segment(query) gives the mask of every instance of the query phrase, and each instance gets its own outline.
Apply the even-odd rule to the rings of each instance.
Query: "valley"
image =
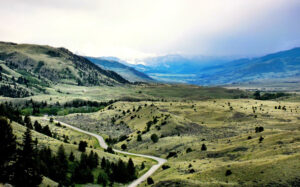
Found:
[[[1,128],[10,126],[17,142],[16,147],[19,151],[24,149],[24,136],[30,132],[37,156],[35,162],[43,180],[38,186],[137,186],[278,186],[300,186],[299,168],[300,150],[300,102],[297,88],[292,93],[289,89],[278,92],[252,88],[241,89],[237,87],[200,86],[185,84],[172,84],[168,83],[129,81],[111,70],[107,70],[93,64],[86,58],[73,54],[66,49],[24,44],[0,43],[1,89],[0,104]],[[56,158],[63,154],[66,162],[63,180],[51,172],[54,166],[61,164]],[[21,158],[17,157],[7,165],[13,164]],[[50,150],[50,159],[43,154]],[[95,164],[84,164],[90,162],[89,157]],[[84,151],[79,147],[85,143]],[[47,159],[56,160],[48,163]],[[14,184],[14,180],[7,181]],[[71,152],[74,158],[70,159]],[[141,177],[146,173],[146,177]]]

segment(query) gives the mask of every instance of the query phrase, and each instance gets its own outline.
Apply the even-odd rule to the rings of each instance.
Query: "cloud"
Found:
[[[80,0],[26,0],[0,1],[0,40],[28,43],[46,44],[56,46],[63,46],[83,54],[97,56],[115,56],[127,58],[139,58],[154,55],[173,53],[212,55],[248,55],[261,54],[299,45],[300,33],[300,24],[298,20],[300,12],[300,1],[296,0],[212,0],[111,0],[90,0],[86,1]]]

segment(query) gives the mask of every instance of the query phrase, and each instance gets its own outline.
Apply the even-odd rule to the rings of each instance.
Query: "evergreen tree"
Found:
[[[29,128],[28,127],[23,137],[22,149],[20,151],[18,160],[16,164],[16,166],[15,177],[13,181],[16,187],[20,187],[27,186],[33,187],[37,186],[41,183],[42,179],[42,177],[39,170],[37,160],[36,150],[34,150],[34,145],[32,139],[31,132]]]
[[[102,187],[106,187],[106,186],[108,182],[108,175],[106,173],[102,172],[98,175],[97,184],[101,184],[104,186]]]
[[[129,176],[129,180],[137,179],[136,178],[136,172],[134,164],[131,158],[130,158],[128,162],[127,169],[128,174]]]
[[[54,180],[60,183],[65,183],[65,181],[68,169],[68,163],[67,159],[63,145],[60,145],[60,146],[57,153],[56,162],[57,171],[56,172],[55,178]]]
[[[204,144],[202,144],[201,149],[202,151],[206,151],[207,149],[206,145]]]
[[[48,125],[44,126],[42,129],[42,133],[48,136],[52,137],[52,134],[50,129]]]
[[[9,177],[13,174],[13,167],[12,163],[15,161],[17,152],[16,147],[16,139],[13,133],[11,125],[8,122],[6,118],[1,117],[0,120],[0,154],[1,152],[0,161],[0,182],[4,183],[9,181]]]
[[[139,134],[137,137],[137,141],[142,141],[142,136]]]
[[[71,152],[69,156],[69,161],[72,161],[72,163],[75,159],[73,152]]]
[[[35,121],[34,123],[34,127],[35,131],[40,132],[42,132],[42,127],[38,121]]]
[[[27,115],[24,117],[24,120],[25,126],[29,128],[29,129],[33,129],[33,128],[30,117]]]
[[[87,143],[86,141],[80,141],[79,145],[78,146],[78,150],[82,152],[85,152],[86,151]]]
[[[158,138],[159,139],[157,135],[156,134],[152,134],[151,136],[151,140],[155,143],[158,142]]]

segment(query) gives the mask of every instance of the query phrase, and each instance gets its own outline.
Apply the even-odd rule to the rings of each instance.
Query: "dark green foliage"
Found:
[[[260,135],[259,142],[259,143],[263,143],[261,142],[265,139],[261,136]]]
[[[0,86],[0,95],[5,97],[20,98],[28,97],[32,95],[34,95],[25,89],[19,86],[1,85]]]
[[[44,126],[42,129],[42,133],[48,136],[52,137],[52,134],[50,129],[48,125]]]
[[[170,166],[168,165],[162,165],[162,169],[165,170],[170,168]]]
[[[186,153],[189,153],[193,151],[190,147],[188,149],[187,147]]]
[[[152,178],[150,177],[148,177],[147,180],[147,184],[149,185],[154,184],[154,182]]]
[[[177,153],[175,152],[169,152],[169,153],[166,158],[168,159],[169,158],[173,157],[177,157]]]
[[[134,164],[131,158],[130,158],[127,165],[127,170],[129,177],[128,181],[129,180],[132,180],[137,178],[136,171]]]
[[[17,159],[15,175],[13,182],[15,186],[33,186],[31,187],[37,186],[41,183],[42,179],[42,177],[38,166],[37,157],[37,150],[35,150],[31,135],[31,131],[28,127],[23,137],[23,142],[21,146],[22,147],[20,151],[18,161]]]
[[[232,174],[232,171],[230,170],[226,170],[225,176],[228,176]]]
[[[127,149],[127,145],[126,144],[122,144],[121,147],[122,150],[126,150]]]
[[[13,107],[12,103],[8,103],[6,102],[2,104],[0,104],[0,116],[4,116],[13,121],[17,122],[21,124],[24,124],[20,111],[14,107]]]
[[[159,139],[157,135],[156,134],[152,134],[151,136],[151,140],[155,143],[158,142]]]
[[[94,175],[93,177],[91,168],[89,168],[88,163],[88,156],[84,153],[82,153],[80,163],[76,166],[72,175],[72,181],[74,181],[76,183],[82,184],[89,183],[93,183],[94,179]]]
[[[264,131],[264,128],[260,126],[261,127],[256,127],[255,130],[256,133],[259,133]]]
[[[108,146],[106,150],[105,148],[105,152],[111,153],[114,154],[114,152],[112,148],[113,147]]]
[[[86,141],[80,141],[78,146],[78,150],[82,152],[85,152],[86,151],[87,143]]]
[[[264,93],[262,96],[259,91],[256,91],[253,95],[255,99],[260,100],[270,100],[279,98],[281,97],[288,96],[291,94],[281,93],[283,92],[273,93]]]
[[[41,124],[37,121],[34,122],[34,127],[35,131],[40,132],[42,132],[42,128]]]
[[[137,140],[138,141],[142,141],[142,136],[139,134],[138,133]]]
[[[103,172],[99,173],[97,180],[97,184],[102,184],[103,187],[107,186],[109,179],[107,174]]]
[[[206,151],[207,149],[206,145],[204,144],[202,144],[201,149],[201,151]]]
[[[24,117],[24,122],[26,127],[30,129],[34,129],[33,128],[30,117],[27,115]]]
[[[3,182],[1,183],[9,182],[9,176],[13,174],[13,165],[16,159],[17,152],[16,145],[16,138],[13,133],[11,125],[8,122],[6,118],[0,117],[0,154],[1,152],[0,161],[0,183]]]
[[[69,156],[69,161],[72,161],[72,163],[75,159],[74,154],[72,151]]]

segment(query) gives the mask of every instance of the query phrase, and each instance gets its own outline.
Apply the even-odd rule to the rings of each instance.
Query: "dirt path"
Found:
[[[128,155],[137,156],[152,159],[158,162],[158,163],[154,165],[143,175],[137,179],[132,182],[132,183],[127,186],[129,187],[135,187],[142,183],[144,181],[149,177],[167,161],[165,159],[149,155],[139,154],[127,152],[119,150],[113,149],[116,152]],[[108,146],[102,136],[89,132],[73,126],[60,121],[55,120],[53,121],[58,122],[68,127],[80,132],[93,136],[97,139],[100,145],[103,149],[106,149]],[[46,115],[44,118],[45,120],[49,120],[49,119]]]

